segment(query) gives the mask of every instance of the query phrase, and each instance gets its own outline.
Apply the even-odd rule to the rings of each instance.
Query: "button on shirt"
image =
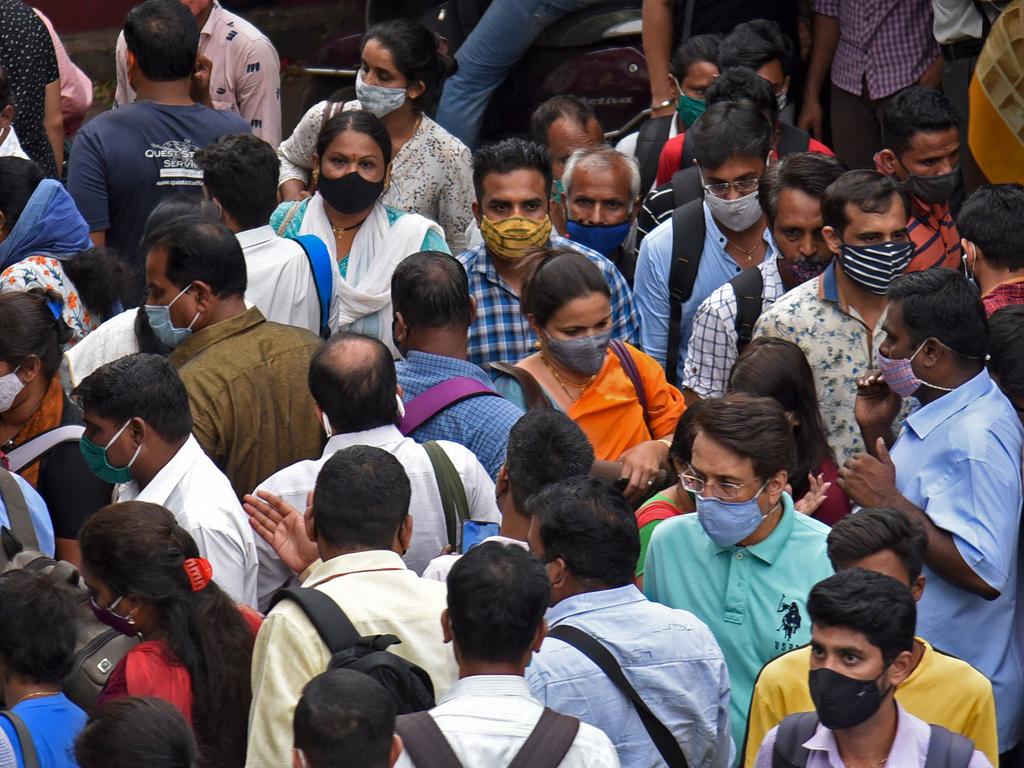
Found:
[[[356,445],[377,447],[395,456],[405,469],[411,485],[410,513],[414,521],[412,543],[405,557],[406,566],[419,574],[448,542],[442,503],[432,465],[425,449],[411,438],[403,436],[397,427],[389,425],[360,432],[335,435],[329,439],[320,459],[301,461],[278,472],[261,483],[256,490],[274,493],[299,510],[305,510],[308,493],[313,491],[317,475],[328,459],[339,450]],[[494,484],[481,464],[467,448],[450,442],[440,441],[442,446],[462,479],[468,500],[471,519],[499,523],[501,518],[496,505]],[[257,544],[259,563],[259,599],[262,608],[274,592],[294,575],[266,542],[259,538]]]
[[[673,254],[673,235],[671,219],[657,226],[641,243],[634,284],[634,297],[641,320],[641,337],[644,351],[664,366],[668,340],[670,305],[669,280]],[[694,318],[700,305],[711,293],[741,272],[741,267],[726,251],[727,240],[710,213],[708,206],[704,203],[705,233],[703,249],[692,294],[682,307],[679,359],[676,381],[685,379],[688,348]],[[767,245],[765,260],[775,260],[777,253],[770,234],[766,228],[762,238]]]
[[[461,679],[452,686],[430,713],[463,766],[507,766],[522,747],[539,720],[544,707],[532,696],[525,680],[516,675],[475,675]],[[620,764],[614,748],[606,735],[591,725],[582,722],[572,745],[558,768],[617,768]],[[404,751],[396,764],[396,768],[414,768],[415,764]]]
[[[979,577],[1001,594],[992,602],[949,583],[926,566],[927,588],[918,605],[917,632],[935,646],[971,662],[992,681],[996,704],[1001,752],[1012,748],[1024,734],[1024,645],[1018,599],[1018,549],[1022,509],[1021,460],[1024,429],[1010,404],[984,369],[966,384],[909,414],[890,453],[896,468],[896,485],[901,494],[924,511],[937,527],[949,532],[961,557]]]
[[[482,395],[466,399],[449,407],[426,422],[408,435],[421,443],[432,440],[448,440],[470,448],[494,480],[505,460],[509,431],[524,413],[519,407],[503,397]],[[454,377],[469,377],[492,388],[491,379],[480,367],[463,360],[413,350],[409,352],[402,361],[396,363],[398,380],[403,389],[405,404],[432,387]]]
[[[115,501],[122,502],[135,500],[162,505],[173,513],[178,524],[188,532],[196,542],[201,556],[209,560],[213,568],[213,580],[237,602],[256,607],[257,558],[253,532],[228,480],[206,455],[194,437],[190,437],[143,489],[135,479],[115,488]]]
[[[941,52],[933,35],[933,0],[812,0],[813,12],[839,19],[839,38],[832,64],[832,81],[835,86],[855,95],[862,95],[865,81],[869,98],[880,99],[916,82]]]
[[[826,555],[827,526],[795,511],[789,494],[783,494],[784,511],[778,524],[766,539],[750,547],[719,547],[704,532],[697,515],[682,515],[662,522],[653,533],[645,565],[645,591],[651,600],[691,612],[708,625],[719,643],[728,666],[731,688],[731,725],[734,744],[742,745],[754,681],[763,665],[775,657],[810,641],[810,623],[806,610],[806,600],[811,587],[834,572]]]
[[[721,650],[707,626],[692,614],[650,602],[634,585],[580,594],[562,600],[546,612],[549,628],[565,624],[581,629],[597,639],[614,655],[633,687],[680,744],[690,765],[711,768],[729,766],[733,756],[729,725],[729,676]],[[659,766],[665,764],[631,703],[593,662],[578,650],[560,640],[548,636],[528,667],[526,679],[535,696],[545,705],[598,727],[612,739],[624,766]],[[680,690],[680,681],[685,681],[685,691]]]
[[[469,334],[468,359],[479,366],[484,367],[493,362],[517,362],[532,353],[537,339],[521,310],[520,299],[509,284],[499,274],[484,244],[482,243],[459,254],[458,258],[468,273],[470,292],[477,302],[477,314]],[[640,338],[638,318],[629,286],[613,263],[596,251],[557,235],[551,235],[549,248],[566,248],[575,250],[586,256],[600,268],[611,292],[613,337],[637,345]]]
[[[727,282],[714,291],[698,308],[693,320],[693,330],[688,346],[688,358],[682,386],[690,389],[703,398],[725,396],[729,374],[739,354],[737,348],[738,335],[736,329],[737,302],[735,290],[731,284]],[[786,292],[779,273],[777,257],[763,260],[757,267],[763,275],[762,313]]]

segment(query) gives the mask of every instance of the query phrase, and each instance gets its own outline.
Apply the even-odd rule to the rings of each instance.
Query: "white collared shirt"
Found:
[[[134,480],[116,487],[114,497],[116,503],[134,500],[161,504],[173,513],[179,525],[194,538],[200,553],[212,564],[214,581],[236,602],[256,607],[257,559],[253,532],[228,479],[205,454],[196,439],[190,435],[183,446],[143,489]]]
[[[0,157],[16,157],[28,160],[29,158],[23,149],[13,126],[10,127],[7,135],[0,144]]]
[[[531,693],[523,677],[514,675],[475,675],[459,679],[430,712],[463,766],[507,766],[522,747],[539,720],[544,707]],[[573,744],[560,764],[560,768],[617,768],[620,764],[616,751],[608,737],[596,727],[581,722]],[[395,768],[414,768],[415,764],[406,752],[402,753]]]
[[[411,485],[410,514],[413,518],[413,532],[411,545],[404,559],[407,566],[418,574],[422,573],[431,559],[437,556],[448,543],[442,503],[433,469],[425,449],[411,438],[404,437],[396,426],[384,426],[361,432],[337,435],[328,440],[321,459],[302,461],[281,470],[260,484],[256,490],[273,492],[298,510],[305,511],[308,494],[313,490],[317,476],[325,463],[337,451],[356,445],[377,447],[395,456],[405,469]],[[461,445],[445,441],[438,441],[454,465],[463,482],[469,504],[470,519],[491,522],[500,522],[501,516],[497,508],[493,481],[474,454]],[[256,543],[259,561],[258,593],[261,606],[265,606],[271,595],[294,575],[262,537]]]

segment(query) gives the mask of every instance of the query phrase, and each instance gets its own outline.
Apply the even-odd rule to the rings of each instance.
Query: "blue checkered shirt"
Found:
[[[493,362],[517,362],[534,352],[536,337],[522,313],[519,298],[508,283],[499,275],[483,243],[460,253],[458,258],[468,273],[470,291],[477,303],[477,317],[469,332],[469,360],[483,368]],[[639,316],[636,311],[629,286],[614,264],[596,251],[557,235],[552,235],[549,241],[549,248],[571,248],[585,255],[600,268],[610,288],[613,328],[613,338],[621,339],[639,347]]]
[[[420,443],[435,440],[445,440],[461,444],[474,453],[494,480],[504,462],[510,430],[524,413],[520,408],[505,398],[482,395],[466,399],[449,407],[426,422],[408,435]],[[489,377],[481,368],[464,360],[417,351],[411,351],[396,365],[398,380],[403,390],[406,403],[432,387],[454,377],[469,377],[493,387]]]

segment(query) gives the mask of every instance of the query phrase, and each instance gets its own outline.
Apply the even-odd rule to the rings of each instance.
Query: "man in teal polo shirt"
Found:
[[[682,475],[684,487],[697,494],[697,514],[679,516],[663,522],[653,533],[645,565],[645,592],[651,600],[692,612],[709,626],[723,651],[732,684],[730,715],[734,743],[742,745],[753,686],[760,668],[775,657],[810,641],[810,624],[804,603],[812,586],[833,572],[826,550],[827,526],[797,512],[787,491],[788,470],[795,462],[795,446],[791,427],[781,406],[775,400],[732,394],[724,399],[707,400],[695,419],[695,434],[690,465]]]

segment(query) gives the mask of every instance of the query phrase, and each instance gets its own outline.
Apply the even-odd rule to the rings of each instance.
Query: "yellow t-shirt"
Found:
[[[910,713],[930,724],[937,724],[971,739],[993,765],[998,765],[998,744],[995,708],[991,684],[985,676],[963,660],[935,650],[924,639],[916,638],[926,648],[920,662],[910,676],[896,691],[896,699]],[[753,766],[760,746],[766,734],[789,714],[814,710],[808,687],[808,673],[810,662],[810,646],[803,646],[777,657],[762,668],[755,684],[748,720],[744,766]]]

